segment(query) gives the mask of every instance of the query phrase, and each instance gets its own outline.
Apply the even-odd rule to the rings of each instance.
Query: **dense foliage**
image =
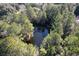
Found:
[[[69,56],[75,55],[79,55],[79,17],[78,19],[79,13],[79,4],[39,4],[41,3],[37,4],[23,4],[17,3],[19,4],[0,4],[0,55],[3,56],[1,55],[10,56],[8,55],[15,56],[32,56],[36,55],[45,56],[58,56],[58,55],[62,56],[66,56],[71,55]]]

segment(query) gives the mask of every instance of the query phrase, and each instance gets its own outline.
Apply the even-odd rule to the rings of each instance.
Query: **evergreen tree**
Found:
[[[51,9],[47,10],[47,17],[49,21],[50,25],[49,23],[50,29],[51,30],[54,32],[56,32],[60,34],[61,36],[63,34],[62,21],[62,15],[60,14],[59,7],[57,7],[53,6]]]
[[[62,39],[58,33],[52,33],[48,35],[43,41],[41,47],[41,49],[45,50],[46,52],[41,51],[41,53],[47,53],[43,55],[63,55],[64,52],[61,44],[62,44],[63,40]]]
[[[69,35],[69,36],[65,38],[64,43],[64,47],[65,55],[73,55],[71,56],[75,55],[79,55],[79,46],[78,48],[79,44],[79,40],[77,36],[73,35]]]

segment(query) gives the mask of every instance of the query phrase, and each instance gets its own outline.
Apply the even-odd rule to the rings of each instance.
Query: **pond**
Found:
[[[42,42],[45,36],[46,37],[48,34],[48,29],[46,28],[35,27],[33,34],[34,36],[34,42],[36,46],[40,47],[40,45]]]

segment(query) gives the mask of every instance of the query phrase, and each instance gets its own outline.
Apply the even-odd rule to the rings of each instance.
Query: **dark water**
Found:
[[[48,29],[46,28],[45,27],[42,31],[40,28],[36,27],[34,30],[34,34],[33,32],[34,36],[34,38],[35,42],[34,40],[35,45],[39,47],[42,42],[45,36],[46,37],[48,34]]]

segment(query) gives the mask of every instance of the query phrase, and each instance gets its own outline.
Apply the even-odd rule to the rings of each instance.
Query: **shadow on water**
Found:
[[[33,34],[34,36],[34,44],[38,47],[40,47],[40,45],[42,42],[45,36],[46,37],[48,34],[48,29],[43,27],[35,27]]]

